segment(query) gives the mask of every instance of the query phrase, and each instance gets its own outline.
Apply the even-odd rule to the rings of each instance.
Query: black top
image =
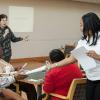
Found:
[[[11,47],[11,40],[13,42],[17,42],[23,40],[23,38],[19,37],[15,37],[15,35],[14,34],[8,26],[7,26],[3,28],[0,27],[0,49],[2,49],[2,53],[1,58],[6,61],[9,62],[10,59],[12,54]],[[2,35],[6,34],[7,32],[7,34],[5,37]]]

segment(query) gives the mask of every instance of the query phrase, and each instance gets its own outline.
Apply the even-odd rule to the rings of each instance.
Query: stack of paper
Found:
[[[25,70],[19,74],[25,75],[29,75],[30,74],[39,72],[44,71],[46,70],[46,66],[45,65],[41,67],[36,69],[30,70]]]
[[[72,55],[76,58],[81,65],[84,70],[88,70],[96,67],[96,63],[94,59],[86,55],[88,54],[85,54],[89,51],[84,47],[83,46],[77,49],[73,49],[75,50],[71,51]]]

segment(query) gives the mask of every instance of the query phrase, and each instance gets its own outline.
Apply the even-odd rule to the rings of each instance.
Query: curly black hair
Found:
[[[49,57],[52,63],[58,62],[64,59],[65,57],[64,53],[60,50],[58,49],[54,49],[50,51],[52,52],[49,53]]]

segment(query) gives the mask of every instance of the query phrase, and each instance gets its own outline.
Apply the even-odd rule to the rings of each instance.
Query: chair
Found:
[[[13,85],[14,85],[16,89],[16,93],[21,94],[21,92],[19,88],[19,84],[17,83],[13,83]]]
[[[67,57],[69,57],[71,52],[75,47],[75,44],[71,45],[66,44],[64,48],[64,55]]]
[[[67,95],[68,96],[65,96],[57,94],[51,93],[47,95],[51,96],[53,96],[59,98],[63,100],[86,100],[85,92],[86,80],[85,78],[81,78],[79,79],[75,79],[73,80],[69,89],[69,91]],[[47,100],[49,99],[45,98],[43,99],[41,100]],[[47,96],[45,96],[47,97],[49,96]]]

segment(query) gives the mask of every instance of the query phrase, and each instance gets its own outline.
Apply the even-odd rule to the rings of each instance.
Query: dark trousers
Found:
[[[26,93],[28,100],[37,100],[37,95],[36,90],[33,84],[25,83],[26,82],[22,82],[18,85],[20,85],[20,90],[24,91]]]
[[[37,100],[37,95],[36,90],[33,84],[26,83],[24,82],[20,82],[19,85],[20,90],[25,92],[27,96],[28,100]],[[8,88],[14,91],[16,91],[15,88],[15,87],[12,83]],[[0,98],[0,100],[1,100],[1,99]]]
[[[87,80],[86,93],[86,100],[100,100],[100,80],[98,81],[93,81]]]

